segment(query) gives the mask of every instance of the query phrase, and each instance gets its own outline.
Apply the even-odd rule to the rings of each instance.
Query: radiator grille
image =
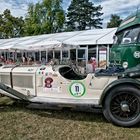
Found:
[[[10,85],[10,76],[8,75],[0,75],[0,79],[3,84]]]
[[[28,76],[22,75],[13,75],[13,86],[20,87],[29,88],[33,88],[33,76],[29,76],[28,74]],[[0,78],[1,82],[7,85],[10,85],[10,76],[8,75],[0,75]]]
[[[13,85],[17,87],[31,88],[33,88],[33,76],[29,76],[28,74],[28,76],[22,75],[13,75]]]

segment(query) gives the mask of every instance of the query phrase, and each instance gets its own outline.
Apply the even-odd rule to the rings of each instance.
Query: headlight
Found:
[[[123,64],[122,65],[124,69],[128,68],[128,62],[123,62]]]

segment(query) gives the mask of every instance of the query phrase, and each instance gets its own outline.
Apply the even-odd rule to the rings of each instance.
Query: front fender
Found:
[[[114,88],[121,85],[122,87],[122,85],[126,85],[130,86],[128,85],[134,86],[135,86],[135,87],[140,89],[140,81],[136,79],[128,78],[121,78],[123,79],[118,79],[109,84],[104,90],[102,94],[100,99],[99,104],[103,106],[106,96],[110,93],[111,89],[112,91],[113,89]]]

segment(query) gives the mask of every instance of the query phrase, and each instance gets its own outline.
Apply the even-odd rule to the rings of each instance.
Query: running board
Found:
[[[59,106],[63,105],[61,106],[65,105],[63,106],[69,106],[73,105],[71,106],[76,105],[98,105],[99,103],[99,99],[79,99],[75,98],[75,99],[64,98],[60,98],[46,97],[36,97],[28,99],[31,101],[29,102],[36,103],[40,103],[38,104],[43,103],[54,104],[58,104]]]
[[[21,93],[8,86],[4,85],[6,84],[0,83],[0,89],[1,89],[6,92],[20,99],[25,101],[29,101],[29,98]]]

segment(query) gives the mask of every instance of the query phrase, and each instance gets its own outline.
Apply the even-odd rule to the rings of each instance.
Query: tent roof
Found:
[[[72,43],[76,45],[89,45],[104,44],[113,44],[113,37],[116,31],[116,28],[109,28],[107,29],[97,29],[84,31],[79,32],[79,34],[73,37],[68,39],[69,40],[65,40],[65,43],[68,44]]]
[[[115,34],[116,30],[116,28],[108,28],[106,29],[97,29],[80,31],[68,32],[56,33],[52,34],[48,34],[33,36],[24,37],[20,38],[4,39],[0,39],[0,49],[19,49],[24,50],[22,49],[29,50],[34,50],[34,47],[47,48],[53,47],[52,48],[61,44],[65,44],[64,46],[66,46],[66,44],[72,46],[73,45],[87,45],[106,44],[112,44],[113,42],[113,35]]]

